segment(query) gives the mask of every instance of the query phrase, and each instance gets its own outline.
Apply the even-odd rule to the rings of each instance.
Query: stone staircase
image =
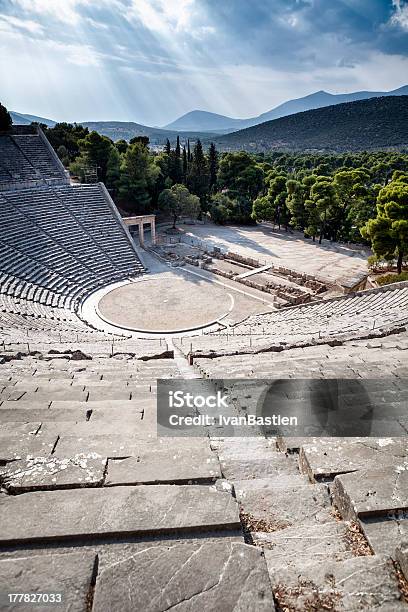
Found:
[[[213,435],[196,438],[156,438],[156,379],[188,377],[179,352],[174,359],[137,359],[129,355],[112,357],[100,352],[80,361],[72,354],[4,355],[0,370],[0,589],[54,592],[66,594],[65,609],[88,610],[165,611],[172,607],[182,610],[393,610],[408,609],[402,595],[405,578],[395,562],[407,521],[401,513],[408,509],[404,470],[408,444],[400,439],[381,440],[279,439],[262,437],[222,438]],[[394,502],[396,468],[400,471],[401,503]],[[398,553],[402,567],[405,558],[403,548]],[[201,366],[189,369],[193,378]],[[355,456],[355,464],[343,468]]]

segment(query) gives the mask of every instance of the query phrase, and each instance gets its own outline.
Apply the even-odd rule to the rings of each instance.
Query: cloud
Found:
[[[393,4],[395,11],[392,16],[390,22],[394,25],[400,26],[404,30],[408,30],[408,4],[400,0],[393,0]]]
[[[37,34],[41,34],[43,31],[43,27],[38,23],[29,19],[23,19],[15,17],[8,15],[0,15],[0,30],[11,32],[14,31],[26,33]]]
[[[392,0],[223,0],[0,0],[0,78],[3,96],[12,107],[55,118],[121,119],[153,124],[164,124],[184,112],[197,108],[243,117],[260,113],[287,99],[324,89],[335,92],[362,89],[386,90],[402,85],[402,75],[407,73],[408,30],[406,1]],[[26,74],[34,74],[38,77],[27,81]]]

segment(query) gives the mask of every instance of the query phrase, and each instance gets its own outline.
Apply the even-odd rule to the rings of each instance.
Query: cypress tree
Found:
[[[182,161],[183,182],[185,185],[186,183],[187,176],[188,170],[188,165],[186,148],[187,147],[183,146]]]
[[[192,156],[192,160],[189,166],[188,177],[188,185],[191,192],[199,197],[202,204],[205,204],[209,194],[209,173],[207,161],[203,152],[201,141],[198,139],[196,144],[195,144]]]
[[[215,191],[216,189],[217,178],[218,164],[218,154],[215,147],[214,143],[211,142],[208,155],[209,165],[209,176],[210,174],[209,183],[209,187],[210,191]]]
[[[170,158],[171,152],[171,147],[169,139],[167,139],[166,142],[165,148],[165,152]]]

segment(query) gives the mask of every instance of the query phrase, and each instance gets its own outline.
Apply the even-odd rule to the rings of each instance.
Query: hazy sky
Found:
[[[389,90],[408,83],[408,1],[399,0],[0,0],[0,101],[13,110],[61,120],[131,120],[150,125],[162,125],[193,109],[202,109],[238,117],[253,116],[270,109],[283,101],[322,89],[335,93],[364,89]]]

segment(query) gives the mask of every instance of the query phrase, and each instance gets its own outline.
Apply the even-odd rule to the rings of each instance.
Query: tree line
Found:
[[[150,151],[147,137],[136,137],[128,142],[124,140],[113,141],[77,124],[58,123],[52,128],[41,126],[65,166],[82,181],[99,180],[105,183],[116,203],[129,213],[140,214],[163,211],[172,218],[175,226],[178,217],[184,215],[210,218],[216,223],[253,224],[260,221],[266,221],[286,231],[298,230],[313,241],[349,241],[370,244],[374,252],[373,261],[395,261],[400,273],[408,252],[408,156],[406,152],[388,151],[330,154],[277,152],[253,154],[244,151],[219,153],[213,143],[205,152],[200,141],[181,143],[178,136],[174,148],[168,140],[162,151]],[[11,128],[11,117],[0,104],[0,132]]]
[[[219,153],[213,143],[205,152],[200,141],[181,143],[178,136],[174,148],[168,140],[162,152],[150,151],[148,137],[137,137],[128,142],[121,140],[113,142],[107,137],[77,125],[59,124],[46,130],[47,135],[65,165],[84,181],[87,168],[94,167],[98,178],[106,184],[116,202],[127,211],[136,214],[165,211],[172,217],[174,224],[180,215],[207,216],[215,223],[253,224],[264,220],[286,231],[298,230],[313,241],[345,241],[370,243],[375,253],[374,260],[396,260],[400,272],[408,250],[408,153],[388,151],[334,154],[288,153],[252,154],[243,151]]]

